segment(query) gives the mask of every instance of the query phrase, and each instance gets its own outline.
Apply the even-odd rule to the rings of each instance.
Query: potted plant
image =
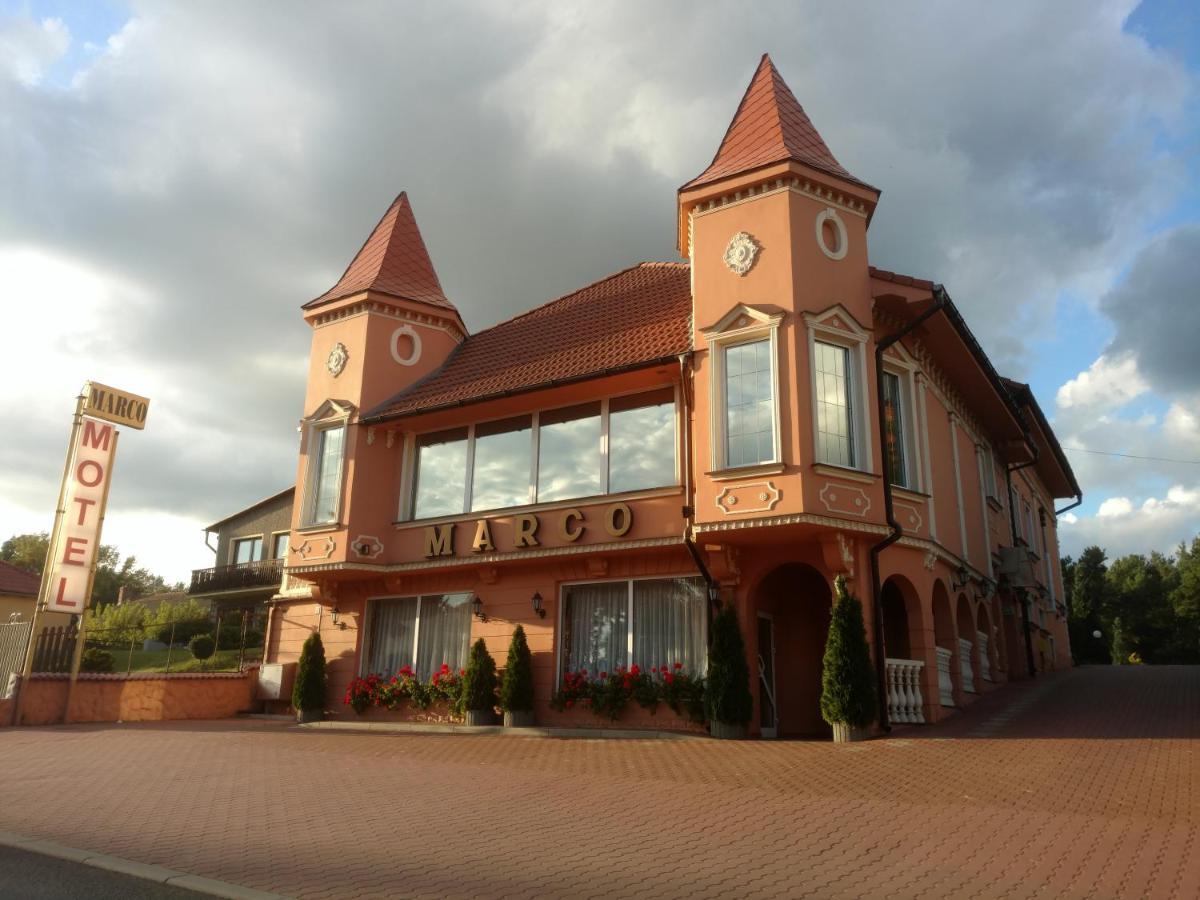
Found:
[[[513,633],[508,652],[500,693],[500,706],[504,713],[504,727],[529,727],[534,724],[533,703],[533,676],[531,655],[523,627],[518,624]]]
[[[324,713],[326,678],[326,664],[324,648],[319,633],[314,631],[305,641],[299,660],[292,696],[292,705],[296,712],[297,721],[301,723],[317,721],[323,718]]]
[[[732,607],[727,605],[721,609],[713,621],[711,646],[709,652],[707,683],[705,698],[711,736],[723,739],[743,739],[746,734],[746,727],[752,715],[753,700],[749,689],[749,668],[747,664],[745,648],[736,613]]]
[[[483,638],[479,638],[472,647],[462,686],[464,700],[465,720],[468,726],[490,725],[494,723],[496,699],[496,666]]]
[[[860,601],[847,591],[844,575],[835,579],[835,597],[823,663],[820,707],[823,719],[832,726],[834,742],[861,741],[869,736],[869,727],[875,717],[877,706],[875,679],[866,637]]]

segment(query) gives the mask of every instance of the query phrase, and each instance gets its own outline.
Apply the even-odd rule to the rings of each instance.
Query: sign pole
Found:
[[[114,429],[108,476],[105,483],[95,535],[96,549],[89,572],[86,590],[84,596],[86,604],[79,614],[79,621],[71,666],[66,701],[64,707],[62,724],[68,724],[71,719],[71,705],[74,694],[86,638],[85,622],[86,612],[90,605],[95,576],[101,554],[101,547],[100,543],[108,496],[112,481],[112,471],[120,433]]]
[[[31,676],[39,619],[48,601],[47,595],[52,561],[55,557],[62,519],[65,513],[64,501],[71,464],[82,421],[82,413],[85,396],[82,392],[77,398],[70,437],[56,509],[53,529],[48,542],[46,558],[43,565],[38,596],[32,617],[21,678],[14,703],[12,725],[19,725],[27,686]]]

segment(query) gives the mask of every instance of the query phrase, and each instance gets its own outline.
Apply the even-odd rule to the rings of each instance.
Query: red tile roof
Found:
[[[36,597],[40,588],[40,577],[4,561],[0,561],[0,595],[22,595]]]
[[[793,160],[860,184],[835,158],[774,66],[768,55],[764,55],[712,162],[705,171],[684,186],[685,190],[774,163]]]
[[[454,310],[453,305],[445,296],[418,227],[406,193],[402,192],[393,202],[334,287],[320,296],[305,304],[303,308],[308,309],[367,289]]]
[[[601,375],[674,357],[691,349],[691,303],[689,266],[685,263],[642,263],[467,338],[438,370],[367,413],[365,419],[384,419],[479,401]]]
[[[871,278],[925,290],[931,290],[936,286],[935,282],[929,280],[897,273],[870,266],[869,273]]]

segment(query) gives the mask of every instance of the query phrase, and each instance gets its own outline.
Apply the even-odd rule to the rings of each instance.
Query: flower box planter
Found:
[[[536,723],[534,711],[530,710],[525,711],[505,711],[503,717],[503,723],[505,728],[533,727]]]
[[[394,709],[370,706],[361,714],[356,713],[348,707],[337,715],[337,719],[353,721],[409,723],[454,725],[463,723],[463,718],[454,714],[445,701],[438,701],[424,709],[412,708],[405,701]]]
[[[561,711],[546,709],[536,714],[538,724],[552,728],[677,732],[703,735],[707,733],[707,726],[690,721],[686,716],[679,715],[665,705],[660,705],[653,713],[632,702],[615,719],[595,714],[589,707],[580,705]]]

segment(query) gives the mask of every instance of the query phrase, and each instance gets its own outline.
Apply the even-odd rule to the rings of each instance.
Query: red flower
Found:
[[[601,680],[606,680],[608,676],[607,672],[601,672],[599,676]]]
[[[671,684],[674,682],[675,676],[671,673],[667,673],[665,677],[666,684]]]
[[[447,673],[451,670],[447,663],[442,663],[440,671],[444,673]]]
[[[683,669],[683,664],[679,662],[674,663],[674,669],[679,670]]]
[[[658,673],[658,667],[652,667],[651,669],[651,673],[656,674]]]
[[[630,670],[630,675],[636,676],[640,674],[640,669],[637,664],[633,664]]]

